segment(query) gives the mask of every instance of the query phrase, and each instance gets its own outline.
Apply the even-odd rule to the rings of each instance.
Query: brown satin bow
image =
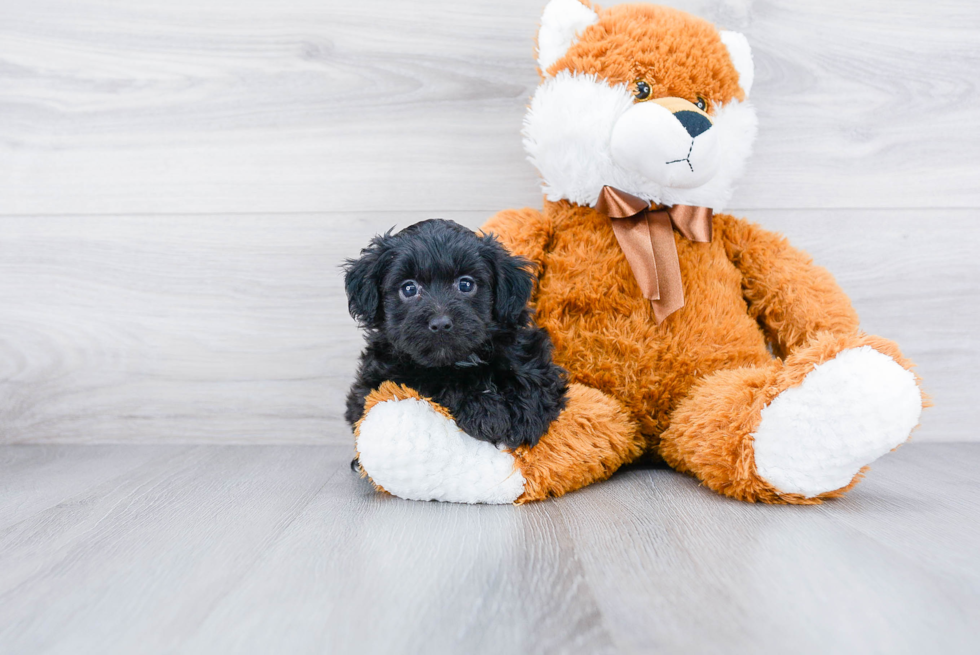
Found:
[[[678,257],[673,234],[673,228],[690,241],[707,243],[712,239],[712,209],[707,207],[679,205],[652,210],[649,203],[637,197],[609,186],[603,186],[594,209],[609,216],[615,235],[645,298],[651,301],[655,320],[658,325],[675,311],[684,306],[684,296]]]

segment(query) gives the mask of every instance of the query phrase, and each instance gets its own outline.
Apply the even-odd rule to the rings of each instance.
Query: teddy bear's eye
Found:
[[[643,101],[650,98],[652,91],[651,86],[644,80],[636,80],[634,87],[634,98],[638,101]]]
[[[708,104],[706,100],[702,96],[697,96],[697,100],[696,105],[700,110],[705,111],[707,110]]]
[[[399,294],[404,299],[408,299],[418,295],[418,284],[413,280],[407,280],[400,285]]]

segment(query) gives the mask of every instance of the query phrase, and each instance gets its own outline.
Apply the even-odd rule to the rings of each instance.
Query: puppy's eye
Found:
[[[476,284],[474,280],[468,276],[464,276],[459,279],[457,283],[458,288],[460,292],[467,293],[472,293],[476,288]]]
[[[700,110],[705,111],[707,110],[708,104],[706,100],[702,96],[697,96],[697,100],[696,105]]]
[[[641,79],[636,81],[634,84],[634,90],[633,94],[635,99],[638,101],[644,101],[650,98],[652,92],[652,88],[646,81]]]
[[[408,299],[414,297],[418,294],[419,288],[416,282],[412,280],[404,281],[399,289],[399,293],[402,299]]]

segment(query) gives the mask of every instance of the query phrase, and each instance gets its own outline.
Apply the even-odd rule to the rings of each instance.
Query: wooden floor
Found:
[[[847,498],[816,507],[753,506],[723,499],[668,469],[636,469],[559,500],[517,508],[409,502],[378,495],[348,469],[351,449],[339,446],[20,445],[0,447],[0,653],[597,653],[601,652],[782,653],[976,653],[980,607],[980,444],[912,444],[879,462],[866,481]]]

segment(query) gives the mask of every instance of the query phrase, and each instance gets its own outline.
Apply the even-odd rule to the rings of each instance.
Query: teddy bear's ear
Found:
[[[731,60],[739,75],[739,85],[748,98],[754,79],[754,66],[750,47],[745,36],[739,32],[720,30],[721,39],[729,53]]]
[[[597,13],[577,0],[551,0],[543,11],[540,28],[537,39],[537,61],[542,73],[565,54],[582,31],[599,20]]]

